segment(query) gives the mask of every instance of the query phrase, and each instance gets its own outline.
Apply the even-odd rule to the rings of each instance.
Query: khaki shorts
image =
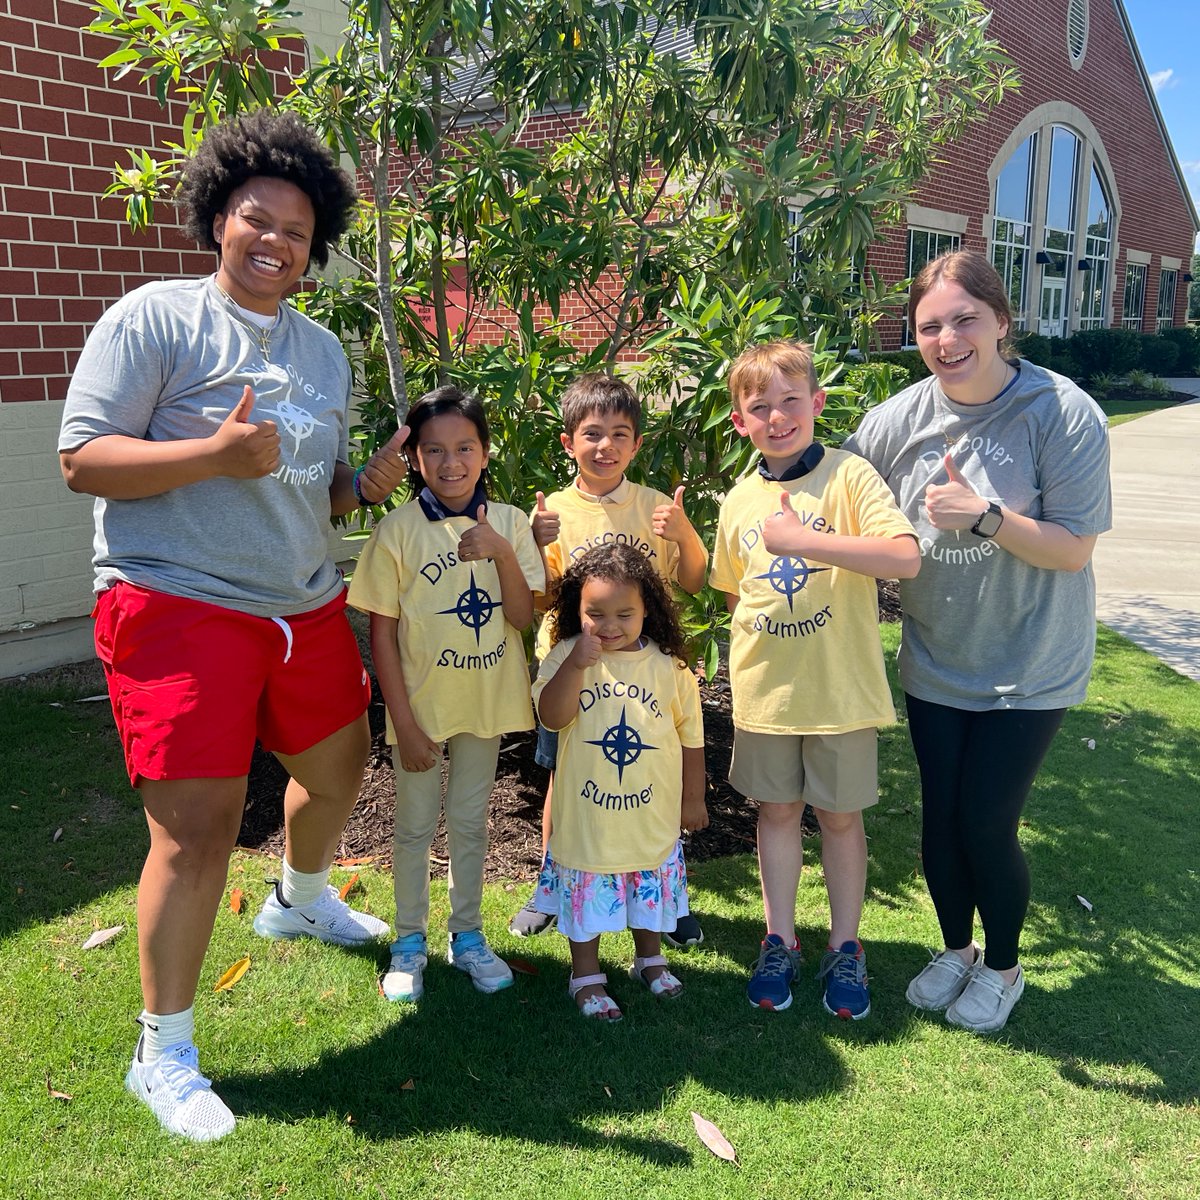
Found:
[[[762,803],[795,803],[800,799],[816,808],[835,813],[860,811],[878,803],[877,750],[877,730],[873,727],[839,734],[821,735],[766,734],[735,729],[729,783],[739,792]]]

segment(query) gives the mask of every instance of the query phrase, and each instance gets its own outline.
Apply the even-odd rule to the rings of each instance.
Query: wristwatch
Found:
[[[993,502],[989,502],[988,507],[971,527],[971,533],[984,538],[993,538],[999,531],[1003,523],[1004,518],[1000,506]]]

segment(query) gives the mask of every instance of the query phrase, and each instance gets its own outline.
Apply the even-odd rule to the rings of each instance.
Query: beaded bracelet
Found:
[[[355,470],[352,480],[352,490],[360,506],[369,506],[372,502],[368,501],[363,495],[361,488],[361,477],[366,468],[365,464]]]

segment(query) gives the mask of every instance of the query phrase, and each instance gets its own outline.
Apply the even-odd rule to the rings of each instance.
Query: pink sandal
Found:
[[[614,1022],[622,1019],[623,1015],[619,1007],[612,997],[606,994],[586,997],[582,1004],[577,1004],[580,1013],[584,1018],[605,1020]],[[600,973],[577,978],[572,976],[569,981],[568,992],[573,1001],[583,988],[595,985],[605,985],[607,981],[607,974]]]
[[[680,995],[683,989],[682,983],[668,969],[650,979],[646,979],[645,972],[648,968],[657,967],[668,968],[667,959],[660,954],[646,957],[636,957],[629,970],[630,978],[642,982],[656,998],[669,999]]]

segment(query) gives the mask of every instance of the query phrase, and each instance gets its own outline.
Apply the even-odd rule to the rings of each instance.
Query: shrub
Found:
[[[1045,336],[1030,332],[1020,333],[1015,334],[1012,340],[1017,354],[1021,357],[1037,365],[1049,368],[1053,352],[1051,348],[1051,339]]]
[[[1077,365],[1077,376],[1086,381],[1101,373],[1124,375],[1138,366],[1141,349],[1141,335],[1135,331],[1118,328],[1089,330],[1078,333],[1070,340],[1070,354]]]
[[[864,399],[868,407],[872,407],[903,389],[910,381],[909,369],[894,363],[873,361],[869,363],[848,368],[844,377],[845,384]]]
[[[884,363],[891,364],[904,369],[908,372],[909,382],[916,382],[931,375],[918,350],[907,350],[893,351],[872,353],[868,356],[870,363]]]
[[[1180,353],[1179,346],[1173,341],[1156,334],[1142,334],[1139,361],[1139,365],[1142,370],[1156,376],[1163,376],[1172,374],[1176,367]]]
[[[1193,326],[1165,329],[1159,336],[1177,347],[1178,356],[1174,366],[1176,375],[1193,376],[1200,372],[1200,330]]]

